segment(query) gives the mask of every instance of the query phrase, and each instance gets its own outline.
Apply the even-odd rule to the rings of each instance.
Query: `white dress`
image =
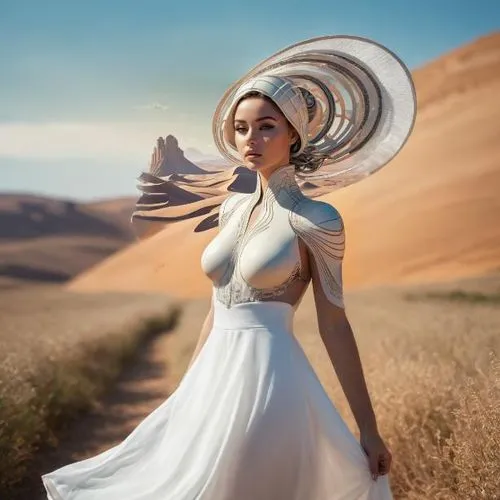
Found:
[[[326,296],[337,306],[342,307],[340,262],[343,254],[343,224],[337,211],[330,205],[303,197],[294,179],[293,164],[274,171],[264,194],[261,211],[250,229],[248,222],[261,193],[260,181],[254,194],[233,194],[221,205],[219,233],[203,252],[202,267],[214,282],[212,298],[214,321],[209,336],[194,362],[170,397],[144,419],[124,441],[99,455],[68,465],[42,476],[49,500],[392,500],[387,474],[372,480],[366,455],[328,397],[293,333],[293,317],[300,298],[293,306],[279,299],[305,279],[300,265],[298,236],[305,241],[322,273],[321,283]]]

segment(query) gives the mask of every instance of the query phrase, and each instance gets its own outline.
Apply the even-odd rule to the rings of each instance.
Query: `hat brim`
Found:
[[[309,138],[325,158],[320,168],[310,172],[297,172],[297,176],[307,183],[310,196],[317,196],[358,181],[383,167],[398,153],[407,140],[414,126],[416,111],[416,93],[410,72],[397,55],[382,45],[369,39],[352,36],[324,36],[303,41],[285,48],[258,64],[228,88],[221,98],[213,115],[212,126],[213,137],[221,154],[233,164],[242,164],[242,160],[236,149],[224,137],[224,125],[238,88],[249,79],[261,74],[273,74],[289,78],[298,86],[306,88],[313,93],[325,111],[318,123],[312,123]]]

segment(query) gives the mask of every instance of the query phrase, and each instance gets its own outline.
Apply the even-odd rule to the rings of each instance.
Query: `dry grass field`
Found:
[[[500,350],[500,274],[456,283],[400,288],[377,288],[348,294],[346,300],[348,315],[357,339],[370,392],[381,432],[393,454],[393,466],[390,478],[396,500],[494,500],[500,498]],[[296,313],[294,325],[295,333],[328,393],[354,433],[358,436],[355,423],[318,333],[312,294],[309,290]],[[171,386],[180,381],[190,358],[202,320],[208,309],[208,299],[198,299],[187,302],[178,327],[169,338],[168,360]]]
[[[178,310],[175,301],[165,295],[105,293],[89,295],[73,293],[51,286],[7,289],[0,294],[0,498],[6,498],[1,494],[22,478],[39,446],[57,443],[57,431],[75,416],[94,405],[141,343],[149,336],[170,329],[175,322]]]
[[[381,432],[393,454],[391,482],[396,500],[447,500],[498,499],[500,488],[500,461],[497,454],[500,444],[500,274],[464,281],[422,286],[374,288],[350,293],[346,296],[347,313],[356,335],[370,392]],[[2,321],[1,351],[4,360],[0,372],[2,403],[0,421],[0,440],[3,478],[10,472],[9,480],[23,474],[22,464],[36,448],[36,439],[28,443],[24,437],[39,433],[58,441],[50,432],[98,399],[102,388],[94,384],[98,379],[108,386],[125,361],[115,364],[117,342],[129,352],[137,349],[137,343],[128,343],[126,338],[137,338],[139,319],[165,313],[167,302],[165,296],[122,294],[76,295],[42,287],[30,290],[14,290],[0,296],[0,314]],[[144,400],[114,401],[123,395],[123,387],[113,398],[113,404],[98,410],[111,421],[104,425],[109,435],[93,431],[90,422],[79,421],[93,439],[93,445],[71,438],[71,444],[60,443],[68,458],[81,459],[93,455],[125,437],[135,425],[175,388],[184,374],[209,304],[208,299],[192,299],[181,304],[182,310],[175,328],[158,343],[143,364],[135,390],[151,390],[155,397],[146,404]],[[295,332],[323,385],[356,436],[356,426],[318,333],[312,294],[308,291],[295,315]],[[158,359],[168,367],[163,374],[148,368],[148,362],[157,366]],[[130,416],[123,421],[116,421],[116,411]],[[125,369],[131,371],[135,364],[128,362]],[[65,413],[56,413],[64,405]],[[18,414],[7,413],[13,407]],[[30,480],[38,484],[38,475]],[[146,330],[163,329],[161,325]]]

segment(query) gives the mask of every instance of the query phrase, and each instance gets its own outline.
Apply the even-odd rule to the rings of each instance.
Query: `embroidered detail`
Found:
[[[305,202],[299,202],[289,214],[290,223],[295,232],[305,243],[312,254],[318,269],[319,278],[325,295],[330,302],[340,307],[344,308],[342,276],[342,263],[345,247],[345,235],[343,221],[338,211],[330,205],[320,201],[305,199]]]
[[[221,280],[214,286],[217,299],[228,307],[239,303],[261,301],[267,299],[274,299],[280,296],[298,279],[308,283],[309,279],[303,276],[300,259],[286,280],[273,288],[260,289],[253,287],[243,279],[239,265],[239,257],[247,242],[258,234],[266,230],[275,215],[276,206],[281,204],[284,209],[290,209],[304,198],[295,179],[294,165],[288,165],[274,172],[269,179],[268,184],[262,196],[261,208],[257,217],[250,228],[249,223],[253,211],[260,198],[262,189],[259,176],[257,180],[257,185],[247,202],[245,209],[238,222],[236,241],[232,251],[230,261]],[[236,200],[230,200],[232,196],[223,202],[220,209],[220,228],[225,227],[237,204]]]
[[[241,197],[229,197],[221,206],[221,227],[225,226],[236,211],[238,219],[234,224],[235,243],[222,278],[214,286],[217,299],[229,308],[234,304],[279,298],[296,280],[309,281],[309,276],[305,277],[301,267],[300,256],[290,275],[281,283],[271,288],[261,289],[253,287],[243,278],[240,266],[240,257],[244,248],[252,238],[268,229],[276,217],[281,217],[284,225],[287,221],[291,233],[290,237],[305,243],[317,266],[320,284],[328,301],[343,308],[342,260],[344,255],[345,241],[343,220],[337,210],[327,203],[305,197],[297,184],[293,165],[289,165],[278,170],[270,177],[268,185],[262,196],[261,210],[250,228],[249,221],[252,213],[260,197],[262,189],[259,178],[254,193]],[[242,210],[236,209],[242,207],[242,203],[246,204]],[[283,231],[288,230],[282,226]]]
[[[227,223],[237,205],[235,197],[241,196],[242,193],[233,193],[226,198],[221,204],[219,208],[219,220],[218,224],[219,226],[219,230],[223,229]]]

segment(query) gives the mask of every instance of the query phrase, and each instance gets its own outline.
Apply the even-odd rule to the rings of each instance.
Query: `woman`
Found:
[[[341,216],[333,206],[306,196],[296,179],[315,179],[316,194],[343,170],[327,171],[336,152],[345,147],[351,156],[376,138],[381,143],[388,132],[387,123],[367,115],[349,132],[336,126],[326,113],[338,114],[332,106],[328,111],[326,76],[321,81],[316,70],[303,70],[297,78],[297,51],[294,45],[291,63],[284,50],[280,55],[292,77],[275,61],[250,73],[225,93],[213,117],[216,143],[223,154],[257,173],[257,184],[253,193],[233,193],[220,205],[218,234],[204,250],[200,264],[213,283],[212,303],[188,369],[176,391],[152,413],[120,444],[97,456],[67,466],[42,477],[50,499],[65,500],[101,499],[320,500],[384,500],[392,498],[387,475],[391,465],[391,454],[381,438],[366,387],[354,337],[344,309],[341,270],[344,247],[344,228]],[[360,443],[355,439],[332,404],[292,332],[293,315],[310,281],[312,282],[320,332],[360,429]],[[411,118],[391,149],[384,145],[385,162],[403,144],[414,122]],[[299,52],[309,60],[319,58],[315,40],[304,42]],[[338,37],[325,38],[335,58],[344,57],[337,44]],[[360,176],[381,167],[381,156],[373,163],[356,163],[365,169]],[[340,131],[340,138],[328,133],[333,129]],[[304,75],[314,75],[309,84],[304,81]],[[328,179],[321,181],[320,172],[329,174]],[[366,100],[364,109],[374,109]],[[357,176],[350,172],[350,182]]]

